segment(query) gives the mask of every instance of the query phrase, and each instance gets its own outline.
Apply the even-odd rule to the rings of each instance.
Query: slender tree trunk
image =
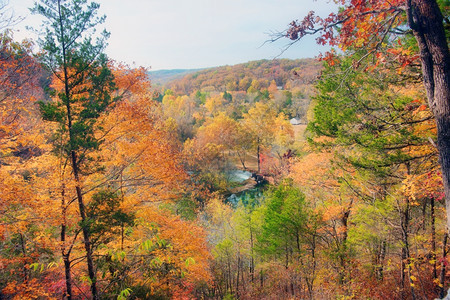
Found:
[[[63,259],[65,271],[66,291],[64,297],[63,295],[63,299],[71,300],[72,298],[72,287],[71,270],[70,255],[66,254],[63,254]]]
[[[246,166],[245,165],[245,151],[242,155],[238,152],[240,151],[236,151],[236,152],[241,163],[243,168],[243,170],[247,170]]]
[[[289,247],[286,241],[285,248],[285,268],[286,272],[288,272],[289,264]],[[289,284],[290,283],[286,282],[284,287],[286,295],[286,297],[289,291]]]
[[[244,261],[241,261],[241,279],[243,291],[245,294],[246,289],[246,285],[247,287],[244,275],[245,271],[244,273]]]
[[[285,248],[285,269],[287,270],[289,266],[289,255],[288,250],[289,252],[287,243],[286,241]]]
[[[70,256],[70,252],[66,252],[66,227],[67,229],[66,217],[67,209],[65,201],[65,187],[63,183],[61,194],[62,197],[61,204],[62,221],[61,228],[61,252],[63,259],[65,272],[65,276],[66,290],[65,294],[62,299],[72,300],[72,288],[71,269]]]
[[[343,230],[342,237],[342,241],[339,247],[340,249],[339,257],[341,268],[340,274],[340,278],[339,280],[342,285],[346,285],[346,283],[350,280],[349,275],[348,277],[349,272],[347,272],[347,250],[348,228],[348,221],[353,203],[353,200],[351,200],[346,211],[344,213],[341,220],[342,222]]]
[[[401,265],[400,269],[401,273],[401,277],[400,279],[402,299],[406,298],[405,297],[404,293],[405,291],[405,270],[406,264],[405,266],[406,256],[405,249],[406,248],[402,247],[401,260]]]
[[[258,142],[257,147],[257,159],[258,173],[260,173],[260,140],[258,137],[257,144]]]
[[[409,221],[410,217],[409,214],[410,208],[409,199],[406,199],[406,205],[401,217],[402,219],[401,225],[402,231],[402,238],[403,242],[402,253],[402,261],[401,265],[402,269],[401,271],[402,289],[402,293],[404,293],[406,277],[405,270],[406,268],[410,287],[412,300],[416,299],[414,286],[411,275],[410,257],[409,242]]]
[[[446,266],[446,262],[447,248],[448,236],[447,232],[444,236],[443,246],[442,251],[442,260],[441,264],[440,281],[440,292],[439,296],[442,300],[445,296],[445,286]]]
[[[27,254],[26,243],[24,236],[22,233],[19,233],[20,241],[20,246],[23,258],[24,258],[24,263],[22,269],[22,273],[23,279],[25,283],[28,282],[29,278],[29,272],[27,266],[25,262]]]
[[[450,56],[445,31],[443,24],[443,18],[436,0],[407,0],[407,9],[408,23],[414,34],[419,46],[424,85],[426,90],[429,106],[435,117],[437,128],[437,147],[439,151],[440,161],[444,186],[445,198],[447,217],[447,228],[450,229]]]
[[[254,280],[254,273],[255,269],[254,268],[254,257],[253,240],[253,232],[251,226],[250,227],[250,249],[251,253],[250,269],[251,281],[253,284]]]
[[[87,222],[87,218],[82,193],[77,162],[77,157],[75,151],[71,151],[72,157],[72,164],[73,172],[76,184],[76,191],[82,225],[82,230],[86,255],[88,270],[88,275],[90,279],[91,291],[94,300],[99,299],[96,284],[96,275],[94,267],[92,245],[90,239],[90,233],[89,228]]]
[[[120,174],[120,186],[121,200],[123,206],[124,200],[123,181],[123,169]],[[124,232],[124,222],[122,222],[121,225],[121,251],[125,250],[124,249],[124,237],[125,239]]]
[[[376,268],[377,280],[383,281],[384,275],[384,271],[383,273],[384,267],[384,261],[386,254],[386,240],[382,240],[381,244],[380,245],[380,250],[378,256],[377,262],[378,266]]]
[[[315,232],[312,237],[311,244],[311,250],[312,268],[309,272],[309,276],[306,276],[306,280],[309,298],[310,299],[314,299],[314,285],[315,277],[316,273],[315,272],[317,267],[316,252],[317,243],[316,242],[316,237]]]
[[[233,292],[232,282],[233,280],[231,273],[231,261],[229,256],[228,258],[228,281],[229,281],[228,285],[230,294],[234,293]]]
[[[260,287],[262,288],[264,285],[264,276],[262,268],[260,271]]]
[[[435,218],[435,200],[432,196],[430,200],[431,222],[431,258],[433,261],[433,279],[437,279],[437,271],[436,250],[436,239]]]
[[[240,277],[240,271],[241,259],[239,251],[238,253],[237,268],[236,285],[236,293],[238,299],[239,297],[239,293]]]
[[[94,267],[92,246],[90,239],[90,233],[89,229],[87,225],[87,219],[80,186],[79,187],[79,182],[78,180],[76,188],[79,207],[81,218],[83,224],[82,226],[82,230],[84,241],[84,243],[88,268],[88,273],[90,280],[91,288],[91,292],[94,300],[99,299],[96,284],[96,275]]]
[[[422,216],[423,220],[422,225],[422,230],[426,231],[426,210],[427,206],[428,202],[427,204],[427,200],[426,198],[424,202],[423,200],[422,211]]]

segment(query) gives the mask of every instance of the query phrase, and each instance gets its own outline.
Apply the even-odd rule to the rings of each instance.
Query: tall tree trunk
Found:
[[[88,275],[90,279],[91,291],[93,299],[95,300],[99,299],[96,284],[96,276],[93,259],[93,254],[92,245],[90,239],[90,231],[87,223],[88,219],[86,215],[84,203],[82,193],[78,170],[77,160],[75,151],[72,151],[72,164],[74,176],[76,184],[76,188],[77,198],[79,206],[79,211],[81,219],[82,225],[82,230],[86,255],[88,270]]]
[[[338,245],[339,249],[339,259],[341,270],[340,269],[339,280],[340,284],[345,285],[352,278],[348,278],[349,272],[347,272],[347,251],[348,229],[348,221],[351,211],[353,203],[353,200],[351,200],[347,208],[344,212],[341,220],[343,229],[342,230],[342,239],[340,245]]]
[[[245,271],[244,273],[244,261],[241,261],[241,277],[242,287],[244,294],[246,291],[246,281],[244,275]]]
[[[306,283],[309,297],[309,299],[314,299],[314,285],[315,277],[316,273],[315,272],[317,267],[316,252],[317,243],[316,239],[316,235],[314,232],[311,239],[311,253],[312,265],[311,270],[307,273],[309,273],[305,278]]]
[[[446,264],[447,246],[448,236],[447,232],[444,236],[442,255],[441,269],[440,276],[440,292],[439,296],[441,299],[445,297],[445,284],[446,268]]]
[[[260,287],[262,288],[264,285],[264,276],[262,268],[260,271]]]
[[[65,186],[63,183],[61,194],[62,197],[61,204],[62,221],[61,228],[61,252],[63,259],[65,272],[65,276],[66,290],[65,294],[62,299],[72,300],[72,289],[71,268],[70,255],[70,251],[71,250],[67,251],[66,246],[66,230],[67,226],[66,219],[66,214],[67,210],[65,198]]]
[[[246,166],[245,165],[245,150],[242,155],[241,155],[239,151],[236,151],[236,152],[241,163],[243,168],[243,170],[247,170]]]
[[[431,220],[431,258],[433,262],[433,279],[437,279],[437,270],[436,249],[436,239],[435,218],[435,200],[432,196],[430,200]]]
[[[286,272],[288,272],[289,264],[289,247],[286,240],[285,247],[285,268]],[[284,288],[286,296],[287,296],[289,289],[289,284],[286,280]]]
[[[410,200],[407,196],[405,199],[405,204],[404,209],[401,213],[401,224],[403,241],[402,254],[402,284],[404,289],[405,271],[405,266],[407,270],[411,294],[412,299],[415,300],[416,298],[415,294],[414,283],[411,276],[411,270],[412,272],[411,264],[409,242],[409,232],[410,210]],[[411,175],[411,171],[410,163],[406,162],[407,175]]]
[[[377,254],[377,259],[376,274],[377,280],[382,281],[383,281],[384,275],[384,261],[386,254],[386,240],[383,239],[380,244],[378,253]]]
[[[406,200],[406,205],[403,212],[401,217],[402,239],[403,244],[402,251],[401,275],[402,283],[402,294],[404,293],[406,276],[405,271],[407,271],[408,279],[410,287],[412,300],[416,299],[414,286],[411,275],[410,253],[409,244],[409,223],[410,215],[409,217],[410,205],[408,197]]]
[[[258,173],[260,173],[260,140],[258,136],[257,143],[257,161]]]
[[[122,206],[124,203],[124,199],[123,182],[123,168],[120,173],[120,185],[121,201]],[[121,222],[121,251],[124,251],[124,241],[125,237],[124,232],[125,234],[124,227],[124,222]]]
[[[72,286],[71,271],[71,267],[70,256],[67,254],[63,254],[63,259],[65,272],[66,290],[65,294],[63,297],[63,299],[71,300],[72,298]]]
[[[227,291],[229,291],[231,295],[233,292],[233,286],[232,288],[233,282],[231,281],[233,281],[231,269],[231,260],[229,256],[228,259],[228,287]]]
[[[250,248],[251,254],[250,269],[251,281],[253,284],[254,280],[254,270],[255,272],[254,263],[254,256],[253,233],[251,225],[250,226]]]
[[[445,198],[447,217],[447,228],[450,229],[450,93],[450,56],[445,31],[443,24],[443,18],[436,0],[407,0],[407,7],[408,23],[414,34],[419,46],[424,85],[426,90],[429,106],[435,117],[437,128],[437,147],[439,151],[440,161],[444,186]]]
[[[241,257],[239,251],[238,253],[237,268],[236,285],[236,295],[238,299],[239,297],[239,293],[240,277],[240,273],[241,261]]]
[[[22,269],[22,274],[23,280],[26,284],[28,282],[29,278],[29,270],[26,263],[25,263],[27,255],[26,241],[23,234],[21,233],[19,233],[20,241],[20,246],[19,244],[22,253],[22,257],[24,258],[23,262],[24,261]]]

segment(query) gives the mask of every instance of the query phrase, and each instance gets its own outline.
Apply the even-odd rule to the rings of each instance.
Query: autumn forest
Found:
[[[269,59],[213,68],[165,72],[127,65],[104,54],[110,32],[100,30],[105,19],[97,3],[84,0],[39,0],[30,10],[44,19],[38,40],[16,41],[10,28],[15,21],[0,5],[0,299],[444,299],[450,286],[448,229],[450,209],[450,59],[448,45],[450,30],[449,0],[336,0],[342,9],[323,18],[312,12],[289,24],[285,31],[268,35],[268,43],[284,39],[288,47],[301,45],[302,38],[315,33],[318,43],[333,47],[316,59]]]

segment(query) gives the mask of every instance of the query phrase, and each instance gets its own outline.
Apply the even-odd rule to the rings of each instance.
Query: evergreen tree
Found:
[[[33,13],[42,15],[45,19],[43,23],[44,36],[38,41],[44,53],[39,57],[41,61],[52,73],[54,77],[52,94],[53,101],[40,103],[41,112],[44,120],[55,122],[59,125],[53,141],[55,153],[65,160],[70,161],[71,169],[75,183],[76,197],[78,204],[87,262],[89,279],[93,299],[99,299],[97,287],[97,279],[93,256],[92,234],[89,225],[84,194],[82,187],[82,176],[96,171],[95,160],[92,154],[99,149],[101,141],[94,133],[98,129],[97,118],[116,100],[111,97],[111,93],[114,89],[113,76],[107,65],[108,61],[103,52],[109,34],[105,31],[97,35],[95,27],[103,22],[105,17],[98,17],[99,3],[90,3],[86,0],[43,0],[34,6]],[[66,295],[68,299],[72,298],[70,271],[71,266],[70,255],[70,249],[63,249],[62,253],[66,271]],[[61,241],[65,242],[66,224],[62,221],[61,230]],[[69,203],[62,203],[63,213]]]

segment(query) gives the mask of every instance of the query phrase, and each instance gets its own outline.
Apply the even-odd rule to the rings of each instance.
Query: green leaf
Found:
[[[188,257],[185,262],[186,267],[190,267],[189,266],[196,263],[194,259],[195,258],[189,257]]]

